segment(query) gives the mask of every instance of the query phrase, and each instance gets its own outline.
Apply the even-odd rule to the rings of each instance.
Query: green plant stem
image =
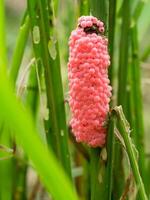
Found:
[[[128,121],[126,119],[122,109],[122,106],[117,106],[119,107],[116,107],[112,110],[115,112],[116,118],[117,118],[120,125],[121,134],[123,138],[126,148],[126,149],[130,162],[134,177],[136,182],[137,188],[139,192],[140,200],[148,200],[148,198],[147,198],[143,182],[139,171],[138,164],[136,158],[134,149],[134,145],[130,137],[130,127]]]
[[[96,200],[100,199],[104,197],[104,188],[102,184],[100,184],[99,179],[99,174],[101,169],[103,172],[105,167],[103,162],[99,162],[101,161],[100,154],[100,148],[94,148],[96,149],[91,149],[90,162],[90,169],[91,187],[91,200]],[[105,25],[105,33],[107,33],[108,21],[108,5],[109,1],[107,0],[90,0],[90,10],[92,15],[97,17],[99,19],[103,21]],[[102,180],[104,177],[104,173],[102,173]]]
[[[46,124],[48,125],[48,130],[47,137],[48,143],[53,149],[56,154],[60,160],[62,165],[67,173],[71,178],[71,173],[70,160],[68,146],[68,133],[67,129],[65,112],[64,103],[63,91],[61,78],[58,45],[57,41],[55,41],[56,34],[53,29],[53,15],[52,10],[49,6],[51,2],[38,0],[39,1],[31,0],[33,1],[28,1],[29,15],[30,13],[33,40],[33,44],[35,53],[36,61],[40,60],[45,71],[45,79],[47,99],[47,104],[49,111],[49,119]],[[33,31],[35,29],[35,25],[39,33],[40,40],[37,44],[35,41],[35,35]],[[51,49],[48,49],[48,45],[53,45],[53,50],[56,54],[56,58],[51,55]],[[36,19],[38,15],[39,19]],[[48,28],[50,24],[50,29]]]
[[[128,111],[127,102],[127,84],[128,64],[128,54],[129,48],[128,50],[129,42],[129,37],[130,17],[130,1],[128,0],[124,0],[122,4],[121,15],[122,20],[121,29],[120,43],[119,52],[119,57],[118,76],[118,84],[117,99],[117,103],[118,105],[122,105],[126,112]],[[115,143],[115,160],[114,177],[114,181],[115,187],[113,192],[114,198],[115,199],[119,199],[122,193],[125,181],[124,178],[124,171],[122,163],[123,158],[122,151],[119,144],[117,143]],[[115,189],[117,186],[117,190]]]
[[[16,82],[20,67],[24,52],[28,37],[29,31],[29,17],[26,10],[22,20],[17,38],[16,45],[13,53],[12,60],[9,73],[12,83],[14,86],[15,88],[15,82]],[[25,200],[26,198],[26,171],[27,167],[23,160],[19,158],[13,159],[14,177],[15,175],[14,182],[14,192],[13,190],[14,195],[13,199],[20,199]]]
[[[116,17],[116,0],[109,0],[109,21],[108,26],[109,30],[108,34],[109,46],[109,51],[111,63],[109,67],[109,75],[110,83],[113,87],[114,71],[114,47],[115,33]]]
[[[99,178],[100,168],[100,153],[101,149],[99,148],[92,149],[91,147],[90,152],[90,171],[91,175],[90,173],[91,185],[91,200],[98,200],[102,198],[103,198],[103,194],[102,190],[100,186]]]
[[[14,190],[14,199],[21,200],[26,200],[27,198],[27,181],[26,183],[27,176],[26,178],[28,166],[27,163],[28,160],[26,155],[21,155],[23,156],[19,156],[14,160],[15,168],[15,185],[16,183]],[[35,121],[36,121],[36,116],[38,105],[38,89],[36,90],[28,90],[26,91],[24,96],[25,99],[24,103],[26,107],[31,113]],[[35,63],[31,65],[30,69],[29,78],[28,76],[27,86],[38,88],[37,83],[36,69]]]
[[[108,127],[107,145],[106,147],[107,149],[107,160],[106,167],[105,182],[104,195],[106,200],[111,200],[112,198],[112,193],[113,181],[113,177],[114,161],[114,146],[115,148],[114,144],[115,140],[114,139],[114,123],[113,119],[110,119]]]
[[[141,80],[140,69],[140,63],[138,53],[138,41],[137,36],[138,36],[137,32],[137,28],[135,25],[132,29],[131,27],[131,32],[132,58],[131,75],[132,83],[131,87],[133,102],[134,102],[132,106],[133,106],[134,116],[133,116],[135,120],[134,134],[133,137],[137,148],[139,152],[139,166],[140,172],[142,176],[142,177],[144,181],[145,175],[145,158],[144,139],[144,130],[143,111],[142,100],[141,83],[140,78]]]
[[[38,84],[37,78],[36,67],[35,63],[31,65],[30,70],[30,71],[27,83],[27,87],[33,88],[37,88],[37,89],[33,90],[27,90],[25,96],[25,104],[29,109],[35,118],[36,118],[37,111],[38,105]]]
[[[119,105],[122,104],[124,108],[125,107],[126,95],[127,80],[128,60],[128,54],[129,36],[130,18],[130,7],[129,0],[125,0],[123,1],[122,10],[122,20],[121,31],[120,46],[119,63],[118,80],[118,103]]]
[[[10,158],[5,159],[7,160],[0,160],[0,199],[3,200],[8,199],[6,200],[11,200],[12,198],[12,183],[13,179],[12,174],[13,176],[12,169],[12,159]],[[4,0],[0,0],[0,74],[2,73],[6,74],[7,66],[7,54],[6,41],[5,22],[5,5]],[[11,146],[9,138],[11,138],[10,137],[8,129],[6,125],[6,120],[0,118],[0,139],[0,143],[9,147]],[[0,151],[0,156],[2,159],[3,155]],[[5,85],[2,86],[5,88]],[[1,110],[0,112],[2,112],[1,108],[0,110]],[[4,156],[5,158],[5,155]]]
[[[26,11],[25,14],[21,23],[21,25],[19,31],[19,32],[16,43],[16,47],[15,47],[12,59],[12,61],[10,69],[10,76],[12,80],[12,82],[14,85],[17,78],[19,70],[23,56],[24,52],[28,37],[29,31],[29,17]]]
[[[7,66],[7,59],[6,46],[5,27],[5,11],[4,0],[0,0],[0,68],[3,68],[5,70]]]
[[[1,178],[0,185],[0,199],[2,200],[6,200],[4,199],[10,200],[12,199],[13,187],[13,181],[14,183],[13,176],[13,162],[12,157],[6,156],[8,155],[4,152],[0,151],[0,180]],[[9,131],[7,126],[5,125],[8,123],[4,123],[5,121],[3,120],[3,125],[4,127],[1,133],[0,138],[0,144],[2,144],[6,146],[11,147],[10,136],[10,131]],[[3,157],[7,159],[5,159],[3,161]],[[2,125],[1,123],[0,126]]]
[[[20,102],[16,100],[13,90],[10,86],[9,82],[1,69],[0,72],[0,111],[1,109],[0,116],[0,120],[4,120],[7,121],[7,125],[13,129],[16,138],[19,143],[22,147],[33,163],[35,168],[39,174],[44,184],[47,189],[51,193],[55,200],[65,200],[67,199],[72,200],[76,200],[78,199],[76,194],[72,187],[70,182],[68,178],[56,160],[54,156],[50,150],[48,150],[40,139],[39,134],[34,126],[33,120],[31,116],[28,111],[24,108]],[[59,186],[63,186],[63,188],[57,186],[59,182]],[[33,146],[33,141],[34,143],[34,149]],[[10,102],[11,99],[11,104]]]
[[[110,122],[108,126],[107,147],[106,145],[107,153],[107,161],[106,166],[105,185],[105,189],[104,191],[105,199],[110,200],[111,200],[112,189],[113,179],[113,173],[114,155],[115,151],[114,150],[114,124],[112,120],[110,120]],[[109,41],[109,52],[111,60],[111,63],[109,69],[109,75],[110,83],[112,86],[113,88],[114,70],[114,52],[115,26],[116,8],[116,0],[110,0],[109,3],[109,31],[108,35]],[[112,106],[113,103],[114,105],[113,99],[110,104]]]

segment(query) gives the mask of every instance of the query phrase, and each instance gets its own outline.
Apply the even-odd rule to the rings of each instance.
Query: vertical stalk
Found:
[[[112,190],[113,181],[114,155],[115,151],[114,153],[114,124],[113,120],[110,119],[109,125],[108,127],[107,146],[106,145],[107,151],[107,158],[106,169],[105,182],[105,186],[106,190],[104,191],[105,199],[110,200],[111,200]],[[116,9],[116,0],[110,0],[109,3],[109,24],[108,26],[109,30],[108,34],[109,42],[109,52],[111,60],[111,63],[109,69],[109,77],[111,86],[113,87],[114,69],[114,47],[115,31],[115,27]],[[111,107],[114,104],[113,99],[110,104],[111,104]]]
[[[125,0],[123,1],[122,10],[122,21],[121,30],[120,47],[119,61],[118,78],[118,105],[122,104],[124,108],[126,105],[126,93],[127,81],[128,63],[128,53],[129,39],[129,35],[130,17],[130,5],[129,0]]]
[[[133,113],[135,121],[134,133],[133,137],[137,148],[139,152],[139,168],[143,179],[145,179],[145,159],[144,140],[144,130],[143,113],[142,98],[141,87],[141,83],[140,78],[141,80],[140,69],[140,63],[138,54],[138,50],[137,27],[135,26],[131,28],[131,37],[132,57],[131,76],[132,82],[131,89],[132,93],[130,94],[132,95],[131,98],[133,98],[133,109],[134,113]]]
[[[16,179],[15,180],[14,195],[14,199],[19,200],[26,200],[27,198],[27,181],[26,183],[27,177],[26,178],[28,166],[27,163],[28,160],[26,155],[23,155],[23,156],[15,158],[14,160],[15,170],[15,175]],[[30,68],[30,71],[27,83],[27,90],[25,94],[25,102],[24,102],[27,108],[31,113],[35,121],[36,121],[36,116],[38,104],[38,89],[35,65],[34,63]]]
[[[12,83],[14,86],[15,88],[15,85],[19,71],[23,57],[28,37],[29,31],[29,17],[27,11],[25,11],[19,30],[19,32],[17,38],[16,45],[13,53],[12,60],[9,73]],[[26,198],[26,173],[27,165],[23,163],[26,162],[26,158],[22,157],[23,158],[18,157],[20,158],[15,158],[13,159],[14,177],[13,196],[13,198],[18,200],[20,199],[25,200]]]
[[[49,120],[47,124],[49,125],[48,129],[47,138],[49,144],[53,149],[56,154],[56,152],[67,174],[71,177],[71,171],[69,154],[68,145],[68,134],[67,130],[64,103],[63,91],[61,77],[60,68],[60,64],[58,46],[56,35],[53,29],[53,15],[52,8],[49,6],[52,2],[38,0],[38,2],[34,0],[30,1],[28,0],[28,4],[29,12],[31,20],[31,26],[33,40],[33,44],[35,53],[36,60],[41,62],[42,66],[44,66],[45,74],[45,79],[47,99],[47,104],[49,111]],[[38,42],[35,41],[35,30],[37,31],[38,37]],[[50,29],[48,28],[50,24]]]
[[[109,31],[108,34],[109,48],[109,52],[111,60],[111,63],[109,69],[109,74],[110,84],[113,85],[114,73],[114,47],[115,33],[116,17],[116,0],[109,0],[109,22],[108,27]]]
[[[27,13],[28,12],[25,12],[24,17],[23,17],[19,31],[18,38],[17,36],[16,46],[13,53],[12,61],[10,71],[10,76],[12,80],[13,84],[15,84],[21,63],[23,56],[24,52],[28,37],[29,31],[29,17]]]
[[[1,176],[0,185],[0,199],[3,200],[8,199],[6,200],[11,200],[12,198],[12,160],[11,158],[7,158],[9,159],[0,160],[0,178]],[[5,20],[5,5],[4,0],[0,0],[0,74],[2,74],[6,75],[7,65],[7,55],[6,43]],[[2,143],[4,145],[9,146],[11,145],[10,141],[10,137],[8,129],[6,128],[6,124],[4,120],[2,119],[0,119],[0,127],[4,126],[3,127],[1,131],[0,138],[0,143]],[[3,155],[1,153],[2,157],[3,157]]]
[[[100,148],[92,149],[91,147],[90,152],[90,169],[91,177],[90,175],[91,183],[91,200],[98,200],[103,198],[103,194],[101,185],[100,184],[99,178],[100,168],[100,154],[101,150]]]
[[[99,178],[100,168],[102,169],[100,170],[104,170],[104,164],[103,162],[100,167],[100,156],[101,149],[99,148],[95,148],[97,149],[91,149],[90,161],[91,169],[90,171],[91,175],[91,200],[97,200],[103,198],[104,198],[104,188],[102,184],[100,183]],[[107,32],[108,18],[108,0],[91,0],[90,3],[90,10],[92,14],[92,15],[97,17],[104,22],[105,26],[105,32]],[[102,180],[104,175],[105,174],[102,174]]]
[[[121,28],[120,44],[119,51],[119,58],[118,77],[118,88],[117,101],[118,105],[122,105],[126,112],[128,110],[127,105],[127,83],[128,63],[128,54],[129,48],[128,50],[129,44],[129,36],[130,16],[130,0],[124,0],[122,5],[121,14],[122,21]],[[122,149],[121,149],[119,144],[117,143],[115,143],[115,164],[114,175],[114,179],[115,189],[117,186],[117,190],[114,191],[114,198],[116,199],[120,198],[121,195],[123,190],[125,180],[124,179],[124,170],[122,165],[123,155]],[[119,125],[118,123],[118,127],[119,129]]]
[[[108,129],[107,144],[106,149],[107,147],[107,156],[106,171],[104,185],[105,183],[104,195],[106,200],[111,200],[112,198],[113,179],[114,162],[114,146],[115,148],[114,144],[115,140],[114,135],[114,123],[113,119],[110,119]]]
[[[37,110],[38,104],[38,84],[37,79],[36,68],[35,63],[31,65],[30,71],[27,84],[27,89],[25,99],[25,104],[31,111],[35,119],[36,117]]]
[[[141,200],[148,200],[148,198],[147,198],[144,186],[139,170],[137,160],[135,154],[135,148],[130,137],[130,127],[128,121],[126,119],[121,106],[114,108],[115,113],[120,125],[121,134],[125,144],[127,153],[130,161],[130,163],[133,173],[137,187],[139,193],[140,199]]]

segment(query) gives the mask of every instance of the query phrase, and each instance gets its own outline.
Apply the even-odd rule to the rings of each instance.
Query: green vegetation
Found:
[[[25,6],[22,0],[16,5],[11,1],[0,0],[0,200],[42,200],[46,199],[65,200],[147,200],[150,195],[150,179],[149,138],[149,114],[150,110],[149,103],[149,85],[150,41],[149,33],[150,27],[150,2],[142,0],[120,0],[65,0],[61,1],[55,0],[27,0]],[[108,126],[106,146],[102,148],[91,148],[84,144],[76,142],[69,127],[70,113],[68,105],[68,82],[67,73],[68,51],[68,41],[70,33],[77,26],[77,18],[82,15],[92,15],[102,20],[106,28],[105,35],[109,40],[109,51],[111,62],[109,69],[109,76],[113,91],[108,119]]]

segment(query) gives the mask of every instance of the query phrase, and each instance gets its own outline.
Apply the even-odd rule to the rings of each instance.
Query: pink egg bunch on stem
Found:
[[[72,126],[72,131],[76,138],[77,142],[83,142],[87,144],[92,147],[101,147],[105,145],[107,128],[105,124],[107,116],[109,109],[109,105],[111,94],[111,86],[109,86],[108,71],[108,67],[110,64],[110,58],[108,54],[108,39],[101,34],[104,32],[104,24],[99,20],[95,17],[91,16],[81,16],[78,21],[78,26],[71,34],[69,42],[69,58],[68,67],[69,89],[69,93],[70,97],[69,102],[72,114],[72,118],[70,122],[71,128]]]

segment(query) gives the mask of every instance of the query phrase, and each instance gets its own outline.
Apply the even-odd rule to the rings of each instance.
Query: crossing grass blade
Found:
[[[18,142],[23,148],[25,152],[29,157],[33,163],[35,168],[39,174],[44,184],[47,189],[52,195],[56,200],[60,200],[60,199],[64,200],[68,199],[72,200],[76,200],[78,199],[75,192],[72,187],[70,182],[68,178],[56,160],[52,152],[46,148],[42,141],[40,140],[39,135],[34,125],[33,120],[31,116],[27,110],[22,106],[20,102],[17,101],[12,91],[4,73],[0,69],[0,94],[3,98],[0,98],[0,108],[1,110],[0,115],[0,119],[7,121],[8,126],[12,128],[15,136]],[[11,104],[9,103],[11,99]],[[19,114],[19,118],[17,117]],[[63,188],[61,187],[63,184]],[[34,142],[34,149],[33,147]]]

